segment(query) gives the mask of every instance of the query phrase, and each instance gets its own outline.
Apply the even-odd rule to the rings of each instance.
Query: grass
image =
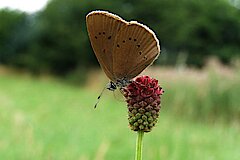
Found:
[[[192,70],[194,69],[177,70],[169,69],[171,70],[161,69],[157,68],[157,72],[152,73],[147,73],[147,75],[150,74],[160,80],[161,85],[164,89],[166,88],[165,96],[165,100],[163,102],[163,106],[168,106],[167,109],[171,114],[182,117],[182,116],[197,120],[209,122],[223,121],[225,123],[239,123],[240,119],[240,101],[239,97],[240,93],[240,76],[239,67],[234,69],[224,68],[221,66],[214,67],[209,67],[203,70]]]
[[[67,85],[56,80],[48,80],[31,78],[23,76],[4,74],[0,76],[0,159],[15,160],[77,160],[123,160],[134,159],[136,134],[128,129],[127,114],[125,104],[114,97],[111,92],[106,92],[103,96],[96,110],[92,109],[96,99],[101,89],[92,89]],[[193,121],[183,116],[175,116],[173,110],[168,110],[169,104],[175,104],[166,102],[171,100],[170,95],[163,96],[164,105],[163,105],[158,125],[154,130],[144,136],[143,159],[150,160],[240,160],[240,132],[239,123],[224,124],[220,120],[210,124],[204,121]],[[191,90],[192,86],[187,88]]]

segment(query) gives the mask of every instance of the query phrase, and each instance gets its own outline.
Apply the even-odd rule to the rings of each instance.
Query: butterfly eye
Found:
[[[105,32],[103,32],[103,35],[105,35]]]
[[[101,35],[101,32],[99,32],[99,35]]]
[[[123,43],[125,43],[125,40],[123,40]]]
[[[136,42],[136,39],[133,40]]]
[[[141,47],[139,46],[141,45],[137,45],[137,48]]]
[[[133,39],[131,38],[130,36],[129,40]]]
[[[142,53],[142,51],[140,51],[139,54],[140,56]]]
[[[120,47],[118,43],[117,45],[118,49]]]
[[[97,36],[95,36],[95,39],[97,39]]]

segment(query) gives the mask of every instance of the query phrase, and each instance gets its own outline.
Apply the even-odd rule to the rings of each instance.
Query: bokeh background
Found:
[[[6,8],[0,9],[0,159],[19,160],[67,159],[92,160],[113,160],[134,159],[136,134],[128,128],[127,109],[123,98],[119,92],[105,92],[102,97],[97,109],[93,109],[97,97],[108,80],[101,70],[90,45],[85,24],[85,17],[91,10],[106,10],[117,14],[127,20],[136,20],[150,27],[161,41],[161,54],[152,66],[146,69],[142,74],[146,74],[158,79],[165,92],[162,98],[162,107],[158,125],[149,133],[145,135],[144,141],[143,158],[149,160],[240,160],[240,13],[240,0],[203,0],[199,1],[195,0],[120,0],[116,1],[110,0],[51,0],[40,10],[32,13]]]

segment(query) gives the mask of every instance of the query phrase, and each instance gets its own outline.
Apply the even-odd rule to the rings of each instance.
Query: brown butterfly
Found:
[[[146,26],[135,21],[128,22],[116,15],[105,11],[93,11],[88,14],[86,18],[87,28],[91,43],[92,47],[100,65],[103,70],[107,76],[111,81],[110,85],[107,88],[110,90],[114,90],[118,87],[123,87],[127,85],[129,81],[138,75],[156,59],[160,53],[160,47],[159,42],[154,32]]]

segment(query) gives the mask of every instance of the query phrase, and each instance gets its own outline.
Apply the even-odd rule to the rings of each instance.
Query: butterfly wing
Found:
[[[151,30],[146,26],[134,21],[130,21],[127,25],[122,26],[115,39],[115,42],[113,48],[113,72],[114,76],[120,78],[118,79],[124,78],[131,79],[135,77],[139,74],[147,67],[157,58],[160,53],[160,49],[159,42],[156,36],[152,30]]]
[[[110,80],[115,81],[116,81],[116,77],[114,77],[113,72],[113,46],[115,38],[118,32],[122,26],[126,25],[126,21],[125,21],[116,15],[110,13],[105,11],[93,11],[88,14],[86,18],[87,28],[91,43],[92,47],[101,67],[104,71]]]

